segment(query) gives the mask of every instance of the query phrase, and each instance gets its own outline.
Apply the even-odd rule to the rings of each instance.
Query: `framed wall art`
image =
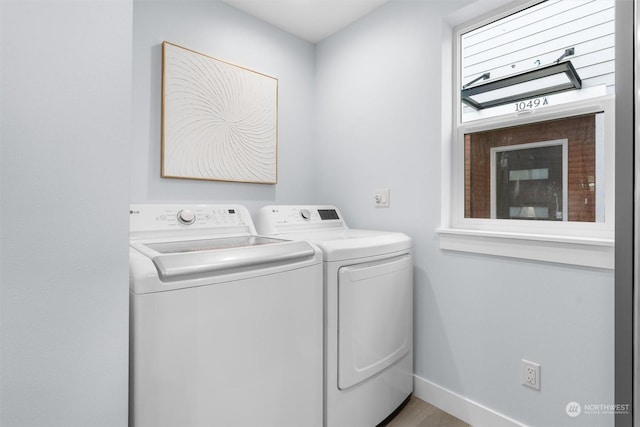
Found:
[[[277,183],[277,106],[278,80],[274,78],[168,42],[163,42],[162,93],[162,177],[273,184]]]

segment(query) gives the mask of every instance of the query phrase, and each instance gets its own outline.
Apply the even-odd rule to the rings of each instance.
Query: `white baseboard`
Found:
[[[495,411],[458,394],[418,376],[414,375],[414,396],[434,406],[475,427],[525,427],[525,425]]]

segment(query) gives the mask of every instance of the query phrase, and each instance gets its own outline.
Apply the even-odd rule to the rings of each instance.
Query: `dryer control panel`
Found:
[[[335,206],[327,205],[274,205],[264,207],[260,210],[257,222],[257,227],[261,234],[266,234],[271,235],[290,231],[335,228],[345,229],[348,228],[345,223],[340,212]]]

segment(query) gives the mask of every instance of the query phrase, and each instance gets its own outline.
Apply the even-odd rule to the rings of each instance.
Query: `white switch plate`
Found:
[[[383,188],[385,189],[376,189],[374,193],[374,206],[377,207],[389,207],[389,198],[390,192],[388,188]]]

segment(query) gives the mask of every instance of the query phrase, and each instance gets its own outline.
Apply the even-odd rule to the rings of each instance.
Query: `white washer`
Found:
[[[306,242],[292,242],[257,236],[247,208],[236,205],[132,205],[130,211],[130,332],[130,427],[264,426],[277,427],[323,426],[323,311],[322,256],[319,250]]]
[[[263,206],[256,224],[261,234],[294,240],[310,241],[322,249],[324,261],[325,305],[325,425],[329,427],[371,427],[382,423],[407,401],[413,389],[413,269],[410,238],[403,233],[349,229],[335,206]]]

